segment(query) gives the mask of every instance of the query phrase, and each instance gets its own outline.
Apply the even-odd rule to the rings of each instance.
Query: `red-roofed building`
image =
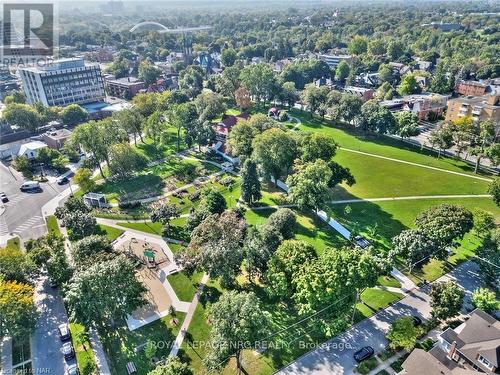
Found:
[[[250,118],[250,114],[244,112],[237,115],[224,115],[221,121],[214,127],[217,134],[217,137],[223,140],[227,137],[231,130],[233,126],[237,124],[239,120],[246,120]]]

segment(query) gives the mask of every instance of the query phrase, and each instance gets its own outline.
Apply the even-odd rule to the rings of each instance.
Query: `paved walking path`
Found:
[[[200,283],[200,285],[190,305],[183,323],[179,332],[175,340],[172,348],[170,352],[169,356],[176,356],[178,352],[181,347],[186,334],[192,319],[206,283],[207,283],[209,278],[207,274],[204,274]]]
[[[94,355],[97,367],[100,375],[111,375],[111,373],[106,357],[102,344],[99,337],[97,333],[94,329],[91,329],[89,333],[89,338]]]
[[[417,285],[410,279],[396,268],[394,266],[391,271],[391,275],[401,284],[401,289],[407,292],[417,288]]]
[[[396,162],[415,166],[419,167],[433,170],[457,175],[470,178],[491,182],[491,179],[479,176],[472,175],[468,174],[444,169],[417,163],[406,161],[399,159],[392,158],[366,152],[355,150],[349,148],[339,147],[339,149],[350,152],[364,155],[378,158],[382,159]]]
[[[477,195],[435,195],[411,196],[395,197],[373,198],[355,199],[339,200],[331,201],[330,204],[360,203],[369,201],[370,202],[395,201],[410,200],[416,200],[439,199],[451,199],[474,198],[490,198],[491,196],[487,194],[479,194]]]

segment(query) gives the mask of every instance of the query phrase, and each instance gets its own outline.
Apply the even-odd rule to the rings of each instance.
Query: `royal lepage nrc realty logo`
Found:
[[[2,13],[0,29],[1,33],[1,43],[0,56],[4,59],[32,60],[38,57],[48,57],[53,55],[57,40],[55,19],[55,5],[51,2],[10,2],[2,1],[1,9]]]

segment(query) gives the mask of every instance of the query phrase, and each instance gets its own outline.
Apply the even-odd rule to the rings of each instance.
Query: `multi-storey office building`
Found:
[[[23,87],[27,98],[28,103],[32,104],[36,102],[40,102],[45,106],[64,106],[74,103],[81,104],[99,101],[105,98],[104,86],[100,68],[97,64],[85,64],[84,59],[74,58],[69,59],[62,59],[43,67],[25,67],[19,69]]]

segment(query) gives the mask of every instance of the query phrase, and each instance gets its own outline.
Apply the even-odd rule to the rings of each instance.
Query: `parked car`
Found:
[[[75,353],[72,345],[71,342],[67,342],[63,344],[62,348],[62,352],[64,356],[65,359],[67,360],[71,359],[75,357]]]
[[[7,196],[4,192],[0,192],[0,198],[3,203],[5,203],[9,201],[8,197]]]
[[[423,323],[421,318],[417,316],[413,315],[412,317],[411,315],[411,318],[413,321],[414,326],[416,327],[422,325],[422,323]]]
[[[67,369],[66,374],[69,375],[80,375],[79,369],[78,368],[76,364],[71,364]]]
[[[49,277],[48,280],[49,286],[52,288],[57,288],[58,285],[56,280],[53,279]]]
[[[36,181],[27,181],[21,185],[20,190],[24,192],[27,191],[34,191],[41,190],[40,183]]]
[[[374,349],[370,346],[366,346],[362,348],[354,353],[354,358],[358,363],[370,358],[374,353]]]
[[[65,184],[69,182],[69,178],[66,176],[61,176],[59,177],[58,177],[56,181],[58,185],[62,185]]]
[[[71,335],[69,328],[69,326],[67,323],[63,323],[58,326],[59,336],[62,342],[70,339]]]

